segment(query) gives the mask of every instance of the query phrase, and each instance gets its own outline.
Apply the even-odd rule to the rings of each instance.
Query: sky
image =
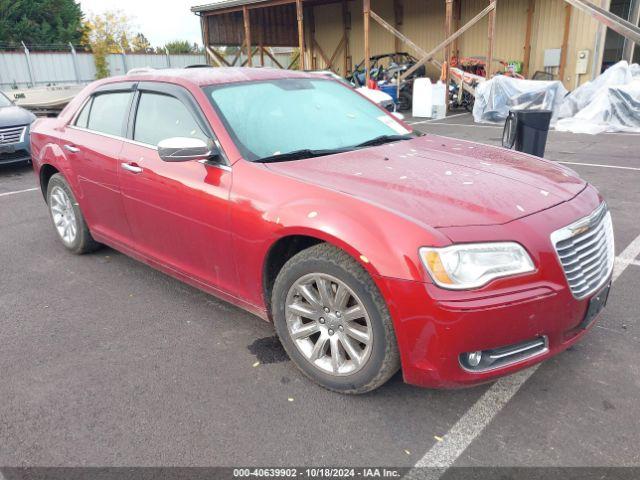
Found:
[[[202,44],[199,17],[190,11],[190,6],[210,3],[214,3],[210,0],[79,0],[80,5],[86,16],[103,13],[108,10],[120,10],[132,19],[131,22],[134,28],[134,33],[140,32],[144,34],[153,47],[160,46],[171,40],[187,40],[191,43]]]

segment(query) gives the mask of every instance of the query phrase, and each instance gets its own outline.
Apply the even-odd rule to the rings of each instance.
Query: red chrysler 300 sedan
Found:
[[[301,371],[320,385],[339,392],[361,393],[381,385],[401,367],[406,382],[428,387],[455,387],[485,382],[537,363],[567,348],[585,333],[606,302],[614,262],[612,222],[606,205],[597,190],[568,169],[551,162],[499,148],[417,132],[341,83],[314,75],[281,70],[219,68],[146,72],[97,82],[88,86],[56,119],[38,120],[31,133],[33,163],[56,231],[63,245],[73,253],[86,253],[103,243],[273,322],[284,348]]]

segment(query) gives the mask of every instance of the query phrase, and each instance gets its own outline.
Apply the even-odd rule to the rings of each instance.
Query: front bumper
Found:
[[[592,322],[586,329],[580,326],[586,314],[590,298],[577,301],[565,286],[551,283],[539,283],[518,291],[504,292],[498,295],[451,301],[421,301],[416,299],[434,298],[436,286],[430,284],[384,278],[380,280],[393,301],[388,304],[396,326],[396,331],[401,354],[404,379],[408,383],[426,387],[451,388],[481,384],[540,362],[564,350],[577,341],[593,326]],[[547,346],[540,353],[501,367],[475,372],[464,369],[460,363],[460,354],[480,350],[490,350],[529,341],[537,338],[546,338]]]
[[[547,210],[500,226],[468,227],[455,227],[440,230],[456,242],[487,241],[516,241],[527,248],[537,268],[536,272],[497,280],[480,289],[464,291],[444,290],[431,283],[378,277],[376,282],[386,299],[393,320],[401,356],[404,379],[408,383],[426,387],[449,388],[468,386],[484,383],[533,365],[561,352],[576,342],[593,326],[593,322],[584,324],[590,300],[596,293],[577,300],[571,292],[549,236],[551,232],[593,212],[601,200],[593,188],[588,188],[572,200]],[[479,371],[470,371],[461,364],[460,355],[467,352],[491,350],[501,352],[507,346],[525,345],[537,339],[544,339],[545,345],[530,355],[524,355],[500,366]]]
[[[28,161],[31,159],[31,153],[29,135],[29,129],[27,128],[23,141],[17,143],[5,144],[0,144],[0,165],[16,163]]]
[[[10,164],[24,162],[31,160],[31,156],[30,152],[26,149],[20,149],[12,152],[0,152],[0,165]]]

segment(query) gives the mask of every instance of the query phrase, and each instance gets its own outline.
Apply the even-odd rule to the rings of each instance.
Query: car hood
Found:
[[[23,125],[30,124],[36,119],[35,115],[23,108],[13,105],[12,106],[2,107],[0,109],[0,127]]]
[[[295,178],[356,197],[432,227],[503,224],[548,208],[571,199],[586,187],[586,183],[571,170],[554,163],[513,151],[445,137],[426,135],[414,139],[340,154],[294,161],[266,164],[270,169]]]

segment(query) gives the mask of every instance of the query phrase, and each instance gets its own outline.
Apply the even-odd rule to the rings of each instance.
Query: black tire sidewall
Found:
[[[47,194],[46,199],[50,218],[56,234],[62,245],[67,249],[73,252],[79,252],[82,248],[86,228],[83,217],[78,204],[74,195],[65,179],[59,174],[55,174],[50,180],[47,186]],[[51,196],[52,192],[55,187],[63,189],[68,196],[72,204],[76,221],[77,234],[73,242],[70,244],[65,243],[60,236],[55,225],[51,208]]]
[[[371,383],[378,375],[384,364],[387,347],[385,343],[391,340],[387,338],[384,322],[371,292],[372,286],[364,283],[348,270],[321,258],[315,259],[305,259],[286,268],[278,278],[274,287],[272,303],[275,328],[283,346],[291,358],[302,371],[313,380],[332,390],[341,391],[356,391]],[[369,358],[363,368],[351,375],[345,376],[334,376],[323,372],[311,364],[298,349],[291,338],[286,323],[285,306],[288,293],[291,286],[300,278],[310,273],[322,273],[334,276],[349,286],[356,294],[363,303],[368,315],[373,333],[373,344]]]

